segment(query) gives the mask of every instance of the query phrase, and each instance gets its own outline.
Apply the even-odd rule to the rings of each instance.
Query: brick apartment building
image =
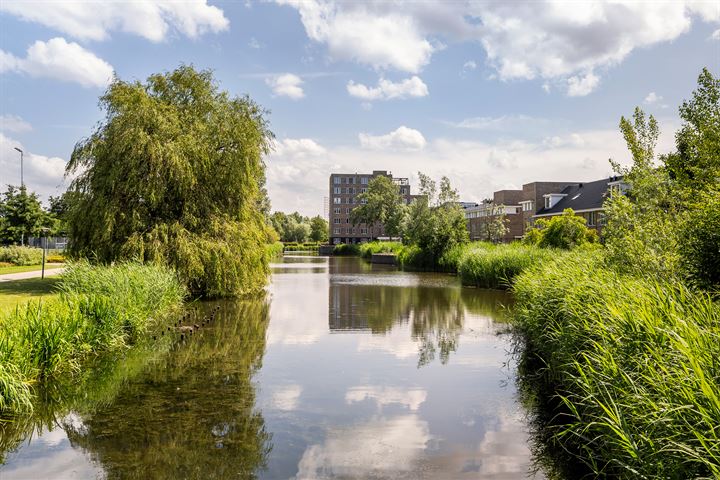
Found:
[[[532,225],[536,220],[562,214],[566,208],[572,208],[576,214],[585,218],[588,226],[601,234],[604,224],[603,203],[613,189],[624,194],[627,187],[620,177],[611,177],[586,183],[578,182],[534,182],[523,185],[522,190],[502,190],[494,193],[492,202],[464,209],[471,240],[487,240],[488,223],[501,215],[505,215],[507,232],[499,241],[508,242],[521,238],[528,225]]]
[[[357,196],[362,193],[366,192],[369,182],[379,176],[385,176],[392,179],[397,186],[402,197],[408,205],[414,198],[411,194],[408,178],[400,178],[392,177],[391,172],[376,170],[369,174],[354,173],[350,174],[334,173],[330,175],[329,184],[329,240],[331,244],[350,243],[359,243],[376,239],[385,235],[383,224],[368,225],[364,224],[353,225],[350,216],[351,211],[361,204]]]

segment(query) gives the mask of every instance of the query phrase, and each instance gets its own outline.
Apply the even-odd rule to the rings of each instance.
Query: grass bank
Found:
[[[12,265],[10,266],[0,266],[0,275],[14,273],[19,273],[35,271],[42,271],[42,265],[16,266]],[[51,264],[46,263],[45,268],[46,271],[63,267],[64,265],[59,263],[55,263]]]
[[[536,399],[533,403],[538,409],[540,448],[555,455],[565,452],[555,465],[581,463],[584,472],[572,472],[571,476],[587,475],[592,478],[720,478],[720,307],[707,295],[689,290],[683,284],[623,276],[605,267],[599,252],[581,254],[573,253],[528,269],[517,277],[513,288],[516,298],[515,324],[525,350],[521,362],[522,384]]]
[[[36,278],[0,282],[0,318],[3,312],[7,312],[20,304],[24,304],[31,300],[37,300],[41,298],[49,299],[58,295],[55,287],[59,282],[59,277],[49,277],[44,279]]]
[[[73,376],[81,372],[83,366],[105,354],[124,351],[143,337],[149,331],[159,326],[163,316],[180,307],[186,291],[172,271],[166,267],[133,263],[121,263],[110,266],[93,266],[83,262],[70,265],[56,284],[58,296],[47,300],[32,301],[11,311],[0,314],[0,414],[26,412],[32,409],[32,402],[39,380],[60,376]]]

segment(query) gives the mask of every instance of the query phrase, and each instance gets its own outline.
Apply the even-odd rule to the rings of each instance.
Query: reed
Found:
[[[359,245],[359,252],[361,257],[367,260],[370,260],[373,254],[384,253],[399,253],[404,247],[401,242],[377,241],[367,242]]]
[[[360,253],[360,249],[358,245],[354,244],[337,244],[333,249],[332,254],[338,256],[358,256]]]
[[[515,277],[530,267],[547,262],[552,258],[564,254],[563,252],[518,244],[498,245],[482,244],[471,244],[457,254],[453,252],[453,257],[447,261],[450,265],[453,261],[457,263],[457,271],[464,285],[469,285],[484,288],[506,289],[510,288]]]
[[[720,478],[720,308],[708,295],[691,290],[679,283],[626,276],[604,267],[601,251],[582,254],[573,253],[531,268],[518,276],[513,288],[516,298],[515,321],[524,349],[521,363],[522,381],[528,382],[539,397],[535,405],[552,410],[539,415],[547,420],[538,428],[549,450],[569,452],[575,461],[583,465],[590,478]]]
[[[0,321],[0,414],[27,411],[31,406],[34,393],[33,387],[37,381],[62,375],[76,375],[86,363],[106,353],[123,351],[135,343],[160,322],[162,317],[171,311],[180,307],[186,291],[173,272],[164,266],[123,263],[107,266],[92,266],[85,261],[70,266],[59,281],[59,297],[46,301],[32,301],[3,315]]]

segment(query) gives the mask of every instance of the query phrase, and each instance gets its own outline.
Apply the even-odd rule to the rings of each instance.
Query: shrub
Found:
[[[720,474],[720,405],[717,381],[720,376],[720,308],[706,295],[693,292],[679,283],[626,276],[603,267],[601,252],[569,253],[553,262],[538,264],[522,273],[515,281],[516,308],[514,316],[518,332],[524,340],[525,350],[521,364],[522,381],[531,383],[535,393],[541,395],[536,406],[555,405],[552,410],[541,415],[549,421],[541,425],[547,451],[569,452],[597,478],[717,478]]]
[[[332,255],[343,256],[358,256],[360,253],[360,247],[355,244],[337,244],[333,249]]]
[[[363,258],[369,260],[373,254],[382,253],[399,253],[404,248],[401,242],[388,242],[374,241],[365,243],[359,245],[360,255]]]
[[[506,289],[510,287],[515,277],[530,267],[549,260],[554,256],[559,255],[559,252],[535,247],[516,244],[509,245],[485,246],[485,248],[477,248],[469,251],[459,259],[458,272],[464,285],[470,285],[485,288],[495,288]]]
[[[399,253],[397,259],[398,264],[404,269],[429,270],[434,270],[437,266],[434,255],[430,252],[424,250],[416,245],[410,245],[403,248]]]
[[[273,242],[275,243],[266,244],[266,253],[269,258],[274,258],[282,255],[283,251],[284,251],[284,247],[283,243],[279,242]]]
[[[720,289],[720,191],[707,194],[696,208],[690,211],[683,223],[680,232],[680,247],[679,251],[682,264],[692,281],[702,287]]]
[[[590,243],[595,243],[597,240],[597,235],[595,231],[586,227],[586,222],[585,218],[575,215],[574,211],[568,208],[564,210],[562,214],[546,218],[541,218],[536,221],[536,228],[530,229],[526,234],[525,243],[546,248],[558,248],[567,250]]]
[[[14,265],[22,266],[33,265],[38,265],[42,263],[42,249],[22,246],[11,246],[7,247],[0,247],[0,261],[4,262],[8,262]]]

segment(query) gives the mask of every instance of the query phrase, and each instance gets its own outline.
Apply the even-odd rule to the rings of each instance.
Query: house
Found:
[[[603,204],[613,191],[624,194],[627,189],[627,184],[623,182],[622,177],[615,176],[590,182],[570,184],[561,189],[543,194],[543,205],[532,216],[532,222],[541,218],[547,218],[562,214],[565,209],[570,208],[578,215],[586,219],[587,227],[595,229],[600,235],[605,224],[605,216],[603,210]]]

